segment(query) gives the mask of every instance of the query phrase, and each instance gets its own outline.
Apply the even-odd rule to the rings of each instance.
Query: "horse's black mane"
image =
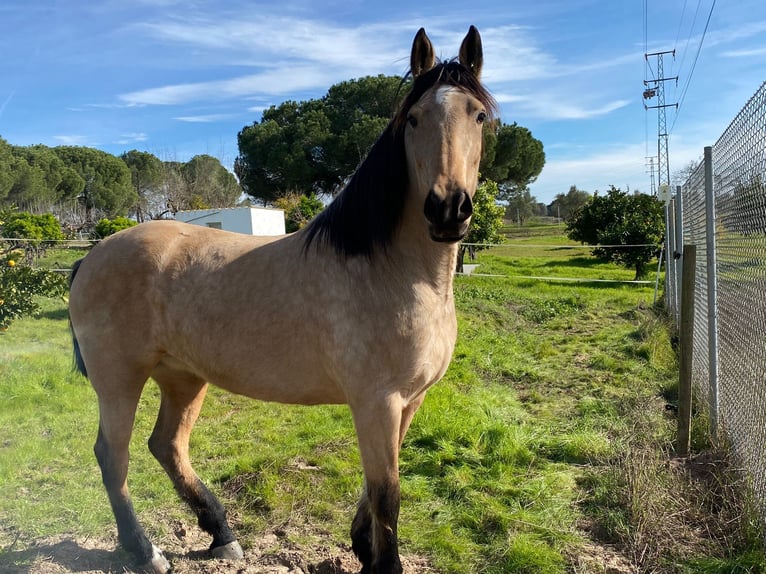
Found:
[[[470,70],[455,60],[438,63],[429,71],[417,77],[399,109],[344,188],[329,206],[318,215],[306,228],[304,248],[308,249],[314,241],[327,243],[335,249],[338,254],[346,256],[371,256],[376,247],[387,248],[402,218],[408,186],[408,179],[404,140],[404,130],[409,110],[435,84],[444,84],[456,86],[475,96],[485,107],[491,117],[496,107],[492,97]]]

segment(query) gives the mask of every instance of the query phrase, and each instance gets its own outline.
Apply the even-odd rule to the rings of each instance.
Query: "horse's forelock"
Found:
[[[489,92],[483,85],[474,73],[456,59],[443,62],[438,62],[432,69],[416,78],[409,93],[405,97],[398,111],[391,122],[396,132],[403,130],[410,109],[433,87],[443,85],[450,85],[458,88],[478,99],[485,108],[489,120],[493,120],[497,112],[497,103]]]

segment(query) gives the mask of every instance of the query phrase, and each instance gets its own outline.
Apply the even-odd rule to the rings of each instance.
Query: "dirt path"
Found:
[[[206,550],[210,538],[196,527],[177,523],[169,529],[174,533],[157,542],[163,549],[173,568],[173,574],[356,574],[361,567],[349,548],[326,542],[310,548],[303,548],[290,541],[293,536],[281,531],[269,532],[258,537],[240,540],[245,550],[245,559],[236,561],[207,559]],[[6,531],[0,531],[0,571],[4,574],[124,574],[134,572],[127,567],[127,556],[117,548],[115,533],[102,538],[88,538],[64,536],[33,540],[24,540],[19,536],[12,536]],[[405,574],[435,574],[436,572],[424,558],[402,556]],[[322,538],[315,533],[311,533],[310,539]]]

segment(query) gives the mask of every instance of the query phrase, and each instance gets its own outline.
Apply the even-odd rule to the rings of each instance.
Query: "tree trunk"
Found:
[[[462,274],[464,270],[464,258],[466,250],[466,247],[461,244],[459,247],[458,252],[455,271],[457,273]]]

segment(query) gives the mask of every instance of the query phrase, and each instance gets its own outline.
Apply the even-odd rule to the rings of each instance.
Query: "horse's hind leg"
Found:
[[[140,566],[140,571],[156,574],[164,574],[170,570],[170,565],[158,548],[151,544],[137,519],[128,490],[127,481],[130,436],[132,432],[136,409],[143,383],[136,388],[119,396],[99,394],[100,421],[98,435],[94,451],[101,470],[103,480],[117,524],[120,543],[125,550],[132,555]]]
[[[170,477],[178,494],[195,512],[200,527],[214,537],[209,550],[214,557],[229,559],[241,559],[244,553],[227,523],[225,509],[194,472],[189,459],[189,437],[200,411],[206,394],[207,384],[194,375],[158,366],[152,376],[161,388],[161,407],[154,430],[149,440],[149,448]]]

